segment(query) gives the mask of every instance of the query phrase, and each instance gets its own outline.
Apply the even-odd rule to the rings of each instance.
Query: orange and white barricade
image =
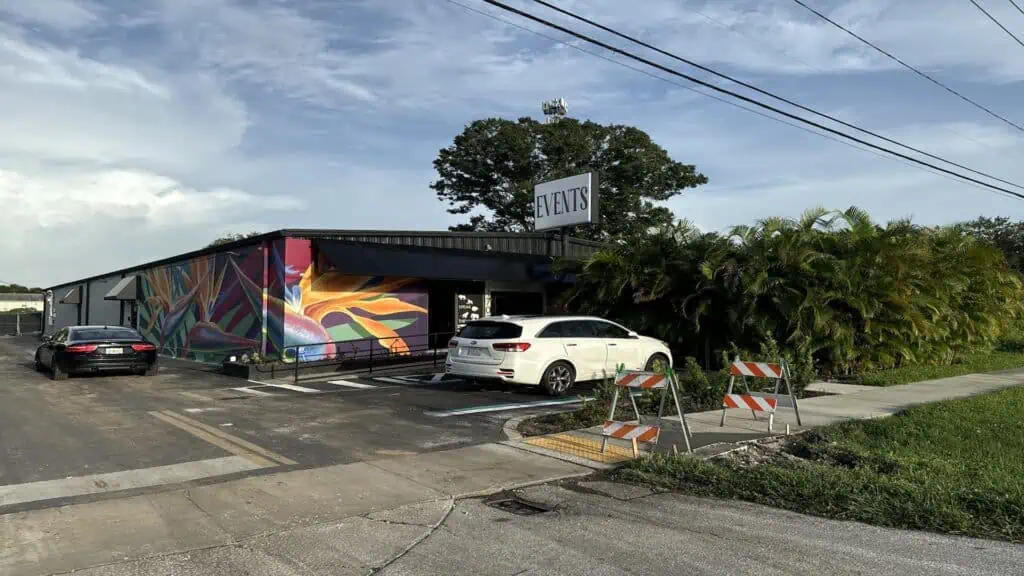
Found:
[[[786,389],[786,394],[790,397],[795,414],[798,426],[802,426],[796,398],[792,391],[790,383],[789,369],[785,362],[777,363],[770,363],[741,361],[737,355],[730,367],[730,378],[727,391],[723,399],[722,413],[720,426],[724,426],[728,408],[741,408],[750,409],[755,420],[758,420],[758,412],[765,412],[769,415],[768,426],[769,432],[773,432],[774,416],[777,407],[780,383],[785,383]],[[746,379],[749,377],[775,380],[774,390],[771,397],[750,394]],[[745,393],[741,394],[734,394],[734,385],[736,377],[740,377]]]
[[[687,451],[691,453],[690,432],[676,390],[677,386],[672,369],[668,368],[664,374],[648,372],[617,370],[615,380],[615,391],[613,396],[609,418],[603,423],[601,452],[605,450],[608,438],[616,438],[631,441],[634,458],[639,456],[638,442],[657,443],[662,427],[643,423],[632,390],[661,390],[662,394],[657,418],[660,425],[663,416],[665,404],[670,391],[676,407]],[[630,401],[636,416],[636,424],[614,420],[615,412],[620,392],[623,388]]]

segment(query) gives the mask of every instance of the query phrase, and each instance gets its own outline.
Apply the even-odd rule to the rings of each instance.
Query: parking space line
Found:
[[[319,393],[322,392],[316,389],[309,388],[292,384],[282,383],[275,383],[263,382],[262,385],[285,389],[294,391],[298,392],[309,393]]]
[[[446,374],[444,373],[437,373],[432,376],[431,381],[432,382],[438,382],[444,378]]]
[[[129,470],[78,477],[72,477],[13,485],[0,486],[0,506],[4,506],[93,494],[173,484],[206,478],[254,470],[264,467],[245,457],[236,455],[217,458],[142,469]]]
[[[373,377],[373,380],[378,381],[394,384],[400,384],[404,385],[409,384],[409,381],[400,379],[395,377]]]
[[[227,433],[217,428],[208,425],[183,415],[169,410],[164,410],[161,413],[167,416],[204,431],[220,438],[227,442],[233,443],[239,446],[263,457],[284,465],[295,465],[297,462],[286,457],[266,449],[241,438]]]
[[[531,402],[517,403],[497,404],[441,411],[424,411],[425,415],[442,418],[446,417],[524,409],[577,404],[593,400],[593,398],[571,398],[573,399],[553,400],[544,400]]]
[[[236,387],[231,390],[248,393],[257,396],[278,396],[272,393],[256,390],[252,387]]]
[[[278,463],[247,450],[238,445],[234,444],[201,429],[157,411],[149,411],[151,415],[196,437],[220,448],[232,454],[246,459],[258,467],[262,468],[275,467]]]
[[[342,386],[351,388],[362,389],[372,389],[378,387],[373,385],[345,380],[331,380],[327,383],[334,385]]]

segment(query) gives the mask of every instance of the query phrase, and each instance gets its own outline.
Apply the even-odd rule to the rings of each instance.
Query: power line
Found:
[[[825,70],[818,66],[813,65],[789,52],[761,39],[756,38],[729,24],[727,24],[718,19],[708,15],[698,9],[690,8],[692,12],[715,25],[748,39],[748,40],[766,47],[777,53],[803,65],[810,70],[823,74],[828,74]],[[949,133],[969,140],[979,145],[990,149],[995,148],[990,144],[982,141],[964,132],[956,130],[945,124],[937,125]]]
[[[450,3],[468,11],[533,34],[559,44],[623,67],[656,80],[662,81],[722,103],[805,132],[877,157],[882,159],[896,161],[908,166],[917,167],[911,162],[867,148],[786,120],[703,91],[674,80],[650,72],[638,67],[583,48],[574,44],[540,32],[495,15],[466,5],[456,0],[446,0]],[[954,176],[925,167],[929,171],[936,175],[955,182],[967,184],[986,191],[990,190],[973,182],[961,180],[959,176]]]
[[[985,112],[989,115],[1013,127],[1019,131],[1024,132],[1024,127],[1010,120],[943,83],[928,74],[913,66],[833,20],[826,15],[810,6],[801,0],[792,0],[797,4],[813,14],[899,64],[910,71],[975,107]],[[970,0],[974,4],[980,8],[974,1]]]
[[[783,110],[730,90],[726,89],[652,61],[532,14],[505,4],[497,0],[481,0],[500,9],[530,20],[625,57],[715,91],[797,121],[874,149],[950,175],[1023,200],[1024,195],[953,171],[867,141]],[[952,162],[941,160],[951,164]]]
[[[1024,8],[1023,8],[1014,1],[1016,0],[1008,0],[1012,6],[1013,5],[1023,16],[1024,14]]]
[[[625,34],[597,22],[554,5],[544,0],[532,0],[536,3],[562,14],[676,60],[742,86],[758,93],[772,98],[804,111],[881,140],[904,148],[927,157],[937,160],[967,171],[1023,190],[1024,186],[1015,183],[969,167],[933,154],[882,135],[876,132],[866,129],[818,111],[787,98],[782,97],[751,84],[664,50],[631,36]]]
[[[1022,190],[1024,187],[1019,184],[935,155],[873,131],[807,107],[794,100],[783,97],[728,75],[698,64],[693,61],[598,23],[591,19],[557,6],[544,0],[534,0],[534,2],[593,27],[679,61],[684,64],[716,76],[780,101],[795,108],[876,138],[921,155],[994,180]]]
[[[969,0],[972,4],[1008,35],[1020,45],[1024,48],[1024,42],[1014,34],[993,16],[974,0]],[[1017,10],[1020,10],[1019,6]]]

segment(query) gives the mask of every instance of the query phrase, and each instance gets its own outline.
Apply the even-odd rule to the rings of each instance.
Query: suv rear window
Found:
[[[127,328],[100,328],[96,329],[77,329],[71,331],[70,338],[73,341],[91,341],[112,339],[119,340],[141,340],[141,335],[133,329]]]
[[[497,339],[513,339],[522,336],[522,327],[516,324],[500,322],[473,322],[468,324],[459,332],[458,337],[465,338],[482,340]]]

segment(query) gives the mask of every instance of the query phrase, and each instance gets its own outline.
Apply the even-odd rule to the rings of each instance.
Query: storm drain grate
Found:
[[[533,515],[551,511],[552,507],[539,503],[531,502],[514,495],[509,495],[505,494],[491,498],[485,502],[488,506],[514,514],[524,516]]]

